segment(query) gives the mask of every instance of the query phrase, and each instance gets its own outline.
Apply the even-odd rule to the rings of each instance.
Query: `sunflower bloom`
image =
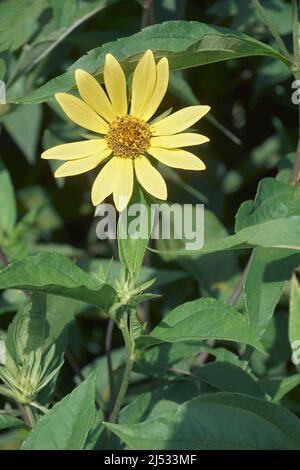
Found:
[[[99,135],[99,138],[59,145],[49,149],[42,154],[42,158],[66,161],[55,171],[55,177],[73,176],[84,173],[97,167],[106,160],[108,160],[100,171],[93,184],[91,198],[95,206],[112,194],[117,210],[121,212],[125,209],[132,195],[135,176],[145,190],[158,199],[167,200],[167,188],[163,177],[151,162],[152,158],[170,167],[191,170],[205,170],[205,164],[191,152],[181,149],[185,147],[203,144],[209,140],[206,136],[194,133],[183,132],[194,124],[210,110],[209,106],[190,106],[153,122],[149,122],[159,106],[167,90],[169,75],[168,59],[163,57],[156,65],[152,51],[147,50],[136,66],[133,76],[130,110],[128,106],[126,78],[120,65],[113,55],[107,53],[104,68],[104,81],[106,92],[93,76],[80,68],[75,71],[76,84],[81,98],[65,93],[57,93],[55,97],[65,113],[74,123]]]

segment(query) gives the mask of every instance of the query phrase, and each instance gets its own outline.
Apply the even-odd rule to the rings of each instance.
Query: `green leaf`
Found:
[[[126,210],[121,213],[118,222],[118,247],[120,260],[123,266],[128,269],[131,279],[137,280],[143,261],[146,249],[151,233],[152,225],[151,210],[148,196],[144,192],[139,186],[135,191],[132,197],[129,205]],[[136,227],[135,219],[138,215],[139,223]],[[134,205],[136,205],[136,210],[135,212]]]
[[[31,105],[27,107],[20,106],[8,114],[3,118],[2,122],[6,130],[24,154],[29,163],[33,163],[36,159],[37,143],[38,145],[40,127],[42,118],[42,109],[40,105]]]
[[[240,394],[222,393],[204,395],[178,406],[171,412],[139,424],[126,425],[106,423],[104,424],[132,449],[154,450],[243,450],[267,450],[300,450],[300,420],[287,410],[281,407],[257,398]]]
[[[14,190],[12,182],[9,174],[1,160],[0,161],[0,235],[1,237],[1,232],[9,234],[12,230],[16,222],[17,215],[16,208],[16,203]]]
[[[82,68],[101,79],[103,70],[104,61],[106,53],[112,53],[121,63],[128,74],[132,71],[143,52],[148,49],[152,49],[157,59],[165,55],[169,60],[171,70],[177,70],[232,59],[251,56],[270,56],[281,60],[287,64],[287,59],[280,53],[269,46],[246,35],[225,28],[215,27],[199,22],[177,21],[170,21],[162,24],[158,24],[144,29],[140,32],[129,37],[122,38],[94,49],[73,64],[66,73],[49,81],[30,95],[14,101],[30,104],[43,102],[53,97],[55,93],[70,91],[75,85],[74,72],[76,68]]]
[[[241,393],[261,398],[265,398],[265,393],[254,378],[254,377],[239,367],[230,363],[215,361],[217,362],[210,363],[203,366],[196,372],[196,376],[200,378],[201,380],[222,391]]]
[[[74,389],[72,393],[66,396],[39,420],[22,446],[22,450],[82,450],[95,418],[95,374],[91,374],[84,382]]]
[[[296,276],[293,276],[291,284],[291,291],[289,311],[289,329],[288,327],[289,340],[293,353],[292,360],[300,373],[300,288]]]
[[[0,289],[12,288],[40,292],[45,292],[82,301],[104,309],[107,311],[114,301],[115,292],[113,288],[97,279],[91,277],[77,266],[68,258],[60,254],[53,252],[49,252],[27,257],[19,261],[14,262],[0,272]]]
[[[292,250],[269,248],[256,248],[254,253],[249,271],[246,280],[244,289],[246,309],[249,317],[250,324],[260,337],[263,335],[273,314],[274,310],[282,295],[284,289],[290,278],[293,269],[299,265],[300,261],[300,254]]]
[[[163,343],[148,349],[141,354],[139,354],[134,364],[134,371],[153,377],[167,378],[171,375],[184,375],[185,372],[189,372],[189,362],[198,354],[203,351],[203,347],[201,343],[195,343],[182,342],[178,343],[169,344]]]
[[[272,400],[276,403],[280,401],[283,397],[300,384],[300,377],[299,373],[294,375],[290,376],[283,379],[279,385],[277,390]]]
[[[264,348],[255,333],[238,311],[232,307],[220,301],[214,299],[202,298],[184,304],[176,308],[167,314],[161,322],[154,329],[149,336],[144,336],[137,341],[140,346],[147,346],[163,342],[174,343],[184,341],[198,341],[211,338],[222,340],[233,341],[248,344],[264,353]]]
[[[6,66],[5,62],[1,57],[0,59],[0,79],[2,80],[4,78],[6,71]]]
[[[26,48],[19,59],[19,66],[22,70],[26,70],[30,69],[46,57],[57,47],[77,28],[83,23],[95,15],[103,9],[121,0],[107,0],[99,2],[99,0],[94,0],[87,2],[79,2],[76,0],[68,0],[66,3],[59,0],[50,0],[53,12],[53,16],[30,45],[30,47]]]
[[[200,386],[195,383],[190,382],[179,382],[177,381],[170,384],[159,387],[154,390],[148,392],[142,393],[121,411],[119,418],[119,424],[132,424],[152,419],[170,412],[177,409],[178,405],[191,399],[200,394]]]
[[[0,430],[2,430],[10,428],[20,427],[24,427],[24,422],[19,419],[9,415],[6,415],[0,414]]]
[[[46,0],[40,0],[37,2],[34,0],[11,0],[0,4],[0,52],[7,50],[13,51],[17,49],[27,42],[37,29],[38,27],[38,18],[47,5]]]
[[[47,314],[47,308],[46,295],[44,294],[34,293],[28,303],[20,308],[9,327],[6,339],[6,344],[11,356],[15,358],[17,362],[22,359],[32,351],[35,351],[43,345],[49,333],[49,327],[46,316]]]

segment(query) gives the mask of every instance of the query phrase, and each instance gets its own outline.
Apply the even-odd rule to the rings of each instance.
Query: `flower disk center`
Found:
[[[112,149],[115,155],[128,158],[135,158],[144,153],[147,149],[149,147],[151,134],[149,126],[145,121],[126,114],[125,116],[119,117],[110,124],[107,139],[108,146]]]

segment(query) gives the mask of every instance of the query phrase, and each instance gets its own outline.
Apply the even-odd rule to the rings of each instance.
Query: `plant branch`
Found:
[[[258,14],[270,31],[278,46],[283,55],[287,57],[290,62],[292,63],[292,58],[284,43],[279,34],[275,26],[263,7],[262,6],[259,1],[260,0],[252,0]]]
[[[110,418],[110,422],[115,423],[117,421],[121,407],[124,401],[127,390],[128,389],[129,381],[133,366],[134,362],[134,344],[131,338],[128,325],[129,316],[127,312],[125,311],[122,318],[120,322],[120,328],[123,335],[127,355],[127,359],[122,381],[118,395],[112,412]]]
[[[227,302],[231,306],[235,305],[241,294],[247,277],[252,263],[255,252],[254,248],[245,267],[241,275],[240,279],[238,283],[233,290]]]

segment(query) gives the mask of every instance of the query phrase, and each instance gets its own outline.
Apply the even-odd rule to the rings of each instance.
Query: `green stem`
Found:
[[[286,56],[290,62],[292,62],[292,58],[285,45],[272,21],[260,3],[259,0],[252,0],[256,9],[258,14],[270,31],[276,42],[282,54]]]
[[[122,332],[125,344],[125,347],[127,355],[127,359],[122,381],[119,392],[110,417],[110,422],[115,423],[117,421],[121,407],[124,401],[127,390],[128,389],[129,381],[133,366],[135,357],[134,356],[134,342],[132,341],[128,326],[128,321],[129,317],[128,312],[124,312],[123,316],[120,322],[120,328]]]
[[[28,422],[30,427],[33,428],[35,424],[35,418],[30,406],[29,405],[25,405],[24,407]]]
[[[130,376],[133,368],[134,360],[133,356],[129,355],[131,356],[128,356],[126,365],[121,385],[118,396],[115,403],[111,416],[110,421],[112,423],[116,423],[117,420],[119,415],[120,410],[125,398],[126,393],[128,388]]]

